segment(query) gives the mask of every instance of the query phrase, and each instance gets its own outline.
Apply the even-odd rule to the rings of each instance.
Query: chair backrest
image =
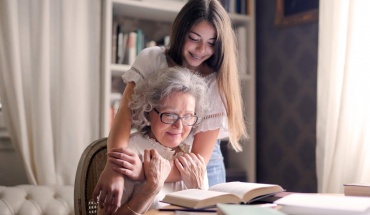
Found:
[[[107,159],[107,138],[101,138],[91,143],[84,151],[80,158],[76,174],[74,192],[74,206],[76,215],[96,215],[98,207],[96,203],[94,202],[92,197],[95,186],[99,179],[99,177],[105,166]]]

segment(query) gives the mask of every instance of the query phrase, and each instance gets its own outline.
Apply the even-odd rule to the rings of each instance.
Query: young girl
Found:
[[[136,83],[140,82],[149,74],[164,68],[179,65],[201,74],[208,84],[208,103],[211,108],[203,118],[195,133],[192,148],[193,153],[201,155],[208,164],[207,169],[209,185],[225,182],[225,169],[218,139],[228,137],[232,147],[237,151],[241,151],[241,146],[238,142],[239,138],[247,137],[244,121],[242,102],[239,83],[235,38],[230,18],[218,0],[189,0],[181,10],[175,19],[173,24],[169,49],[158,47],[147,48],[140,52],[130,70],[123,75],[124,80],[127,84],[122,97],[120,107],[115,117],[108,139],[108,149],[127,147],[130,134],[131,122],[131,112],[128,105]],[[124,179],[121,174],[114,171],[111,164],[107,162],[94,192],[95,200],[100,193],[99,205],[104,207],[107,212],[114,212],[120,204],[123,189]],[[136,170],[143,164],[127,156],[125,175],[137,180],[140,173]],[[173,167],[166,182],[179,181],[181,177],[177,169]]]

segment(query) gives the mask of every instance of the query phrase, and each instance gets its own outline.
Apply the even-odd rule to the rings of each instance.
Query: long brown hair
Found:
[[[206,63],[213,71],[217,73],[217,82],[222,99],[227,111],[229,134],[229,139],[232,146],[236,151],[241,151],[242,147],[238,141],[241,138],[247,138],[247,134],[243,112],[243,106],[239,81],[237,61],[236,40],[231,21],[229,16],[221,4],[216,0],[189,0],[179,12],[173,23],[169,49],[167,53],[172,60],[178,65],[183,65],[183,47],[187,34],[194,25],[202,21],[207,21],[215,28],[216,36],[215,51],[211,58],[207,59]]]

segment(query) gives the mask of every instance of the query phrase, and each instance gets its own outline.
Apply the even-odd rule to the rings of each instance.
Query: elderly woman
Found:
[[[193,135],[189,135],[205,111],[205,95],[207,86],[203,78],[182,67],[173,67],[148,76],[144,81],[136,86],[130,105],[133,125],[138,131],[130,136],[129,148],[115,150],[109,153],[109,161],[116,164],[115,170],[126,175],[130,175],[129,170],[135,168],[144,168],[138,179],[125,178],[125,187],[121,202],[121,206],[115,214],[141,214],[151,208],[160,208],[160,202],[166,193],[191,188],[206,188],[209,184],[205,181],[206,177],[205,162],[201,156],[190,153],[192,140],[190,139]],[[164,182],[170,172],[172,164],[175,164],[182,177],[182,182]],[[132,163],[137,163],[134,167],[127,167]],[[136,161],[126,162],[134,157]],[[103,191],[99,198],[105,198]]]

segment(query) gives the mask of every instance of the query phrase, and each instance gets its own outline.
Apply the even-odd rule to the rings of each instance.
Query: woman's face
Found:
[[[183,50],[183,62],[184,66],[190,69],[195,70],[205,61],[211,57],[214,54],[215,48],[214,49],[216,38],[216,32],[213,26],[209,22],[205,21],[201,21],[193,26],[187,34],[184,45]]]
[[[166,124],[160,121],[160,114],[152,110],[149,115],[149,119],[151,126],[151,131],[149,134],[150,137],[156,139],[156,141],[167,147],[173,148],[177,146],[184,141],[189,134],[191,130],[192,126],[183,125],[181,118],[176,122],[172,124]],[[159,113],[172,113],[176,114],[181,117],[189,114],[194,115],[195,113],[195,98],[191,95],[186,93],[178,92],[174,92],[162,100],[161,103],[163,106],[156,108]]]

